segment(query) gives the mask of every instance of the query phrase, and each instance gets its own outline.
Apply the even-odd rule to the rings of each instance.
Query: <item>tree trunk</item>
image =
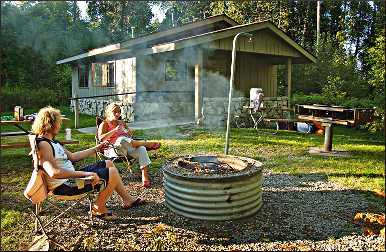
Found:
[[[279,18],[278,27],[281,28],[281,8],[280,1],[278,1],[279,14]]]
[[[73,23],[75,23],[77,19],[77,15],[76,11],[77,1],[75,0],[73,2],[73,8],[72,12],[73,10],[72,16],[73,14]]]
[[[305,40],[305,35],[307,30],[307,26],[306,25],[308,22],[308,18],[310,5],[310,1],[307,1],[307,5],[306,12],[304,18],[303,25],[304,23],[303,27],[302,42],[302,46],[304,46]]]
[[[125,23],[126,15],[126,2],[127,1],[123,0],[121,2],[121,11],[120,28],[120,40],[124,40],[127,33],[126,32],[127,27],[126,27]]]

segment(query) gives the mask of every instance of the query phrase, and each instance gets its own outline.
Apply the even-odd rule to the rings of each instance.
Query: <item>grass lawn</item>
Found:
[[[333,148],[347,150],[351,156],[345,157],[310,156],[307,151],[308,146],[323,146],[324,136],[303,133],[292,131],[281,131],[276,135],[261,132],[257,133],[254,129],[231,129],[230,138],[229,155],[243,156],[252,158],[263,162],[266,169],[272,169],[276,172],[286,172],[300,176],[309,173],[319,173],[326,174],[331,181],[335,181],[348,188],[356,191],[365,194],[374,201],[384,201],[384,197],[375,197],[374,189],[385,191],[385,137],[362,130],[358,130],[338,126],[334,128]],[[33,229],[33,218],[27,210],[32,206],[30,202],[24,198],[23,193],[32,171],[31,159],[28,155],[29,148],[1,150],[1,229],[2,235],[1,242],[2,250],[17,250],[21,244],[30,242]],[[223,154],[225,146],[225,128],[212,129],[196,128],[192,126],[184,126],[182,127],[170,127],[139,131],[133,132],[136,137],[150,136],[153,140],[162,142],[162,147],[155,152],[161,157],[153,161],[150,171],[160,169],[164,160],[178,156],[192,154]],[[73,152],[93,146],[95,143],[93,134],[85,134],[73,129],[71,136],[81,142],[77,145],[67,145],[68,149]],[[95,116],[80,115],[80,127],[95,126]],[[66,108],[60,108],[63,114],[72,119],[70,124],[73,128],[74,120],[73,114]],[[189,137],[185,138],[176,137],[176,133],[183,133],[191,130]],[[8,138],[4,141],[26,141],[25,137]],[[18,130],[9,126],[1,128],[3,132]],[[67,123],[63,123],[61,134],[58,139],[64,138],[64,129]],[[374,212],[384,213],[386,209],[374,209]],[[85,163],[93,162],[95,158],[91,157]],[[26,114],[38,111],[26,111]]]

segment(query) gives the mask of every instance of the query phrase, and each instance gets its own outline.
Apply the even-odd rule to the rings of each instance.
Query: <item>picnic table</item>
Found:
[[[364,124],[373,121],[374,117],[374,109],[362,108],[349,108],[341,106],[329,106],[321,104],[305,105],[296,104],[295,107],[296,113],[299,118],[306,120],[313,120],[319,122],[325,129],[325,140],[323,148],[312,148],[308,149],[312,152],[325,153],[336,153],[339,151],[332,149],[333,128],[334,124],[339,125],[353,126],[358,125]]]
[[[5,137],[14,136],[21,136],[30,134],[30,132],[26,129],[21,126],[24,125],[32,125],[33,121],[34,120],[25,120],[21,121],[11,120],[6,121],[0,120],[0,125],[12,125],[23,131],[21,132],[10,132],[2,133],[0,134],[1,140],[1,149],[14,148],[18,148],[29,147],[30,145],[28,141],[24,142],[20,142],[4,143],[3,140]],[[61,140],[59,141],[63,144],[75,144],[79,143],[79,140],[73,139],[70,140]],[[70,119],[62,117],[62,121],[68,122],[72,121]]]

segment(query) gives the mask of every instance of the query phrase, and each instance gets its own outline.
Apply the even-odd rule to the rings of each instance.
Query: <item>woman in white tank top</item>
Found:
[[[72,162],[81,160],[91,155],[95,154],[96,150],[103,150],[107,146],[103,143],[91,148],[73,153],[66,149],[58,142],[54,138],[59,132],[61,125],[61,116],[60,111],[49,106],[40,109],[32,126],[32,133],[38,135],[37,140],[38,144],[40,163],[47,175],[48,189],[56,194],[63,194],[68,195],[75,194],[77,189],[68,185],[68,178],[75,178],[93,176],[92,184],[96,188],[100,188],[100,178],[103,178],[107,183],[105,188],[99,192],[98,196],[92,208],[92,214],[105,220],[113,220],[118,218],[107,210],[105,205],[111,194],[115,191],[121,196],[124,208],[132,207],[144,202],[144,199],[131,197],[125,189],[118,171],[111,161],[101,161],[84,168],[78,171],[75,170]]]

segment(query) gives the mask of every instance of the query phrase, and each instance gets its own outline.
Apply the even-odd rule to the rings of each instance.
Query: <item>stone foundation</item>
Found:
[[[223,98],[220,97],[216,98],[203,98],[203,124],[209,126],[226,126],[227,117],[228,109],[228,98]],[[233,120],[234,115],[242,112],[242,106],[249,105],[249,99],[244,97],[239,97],[237,98],[232,98],[231,109],[231,117]]]
[[[114,101],[110,100],[87,99],[79,99],[79,112],[80,114],[84,114],[98,116],[98,117],[105,118],[105,107],[112,102]],[[131,122],[134,121],[133,104],[134,103],[129,103],[121,101],[115,101],[121,108],[121,116],[123,120],[127,122]],[[71,111],[73,112],[75,107],[75,103],[73,100],[71,103]]]
[[[194,118],[194,103],[189,99],[185,100],[177,99],[167,101],[162,97],[161,102],[153,101],[149,99],[145,100],[142,98],[140,102],[130,103],[123,101],[115,101],[121,108],[121,116],[123,120],[127,122],[157,120],[162,120],[184,118]],[[96,116],[103,118],[105,118],[105,107],[113,101],[111,100],[83,99],[79,99],[79,113]],[[75,102],[72,100],[71,109],[72,113],[74,110]]]
[[[194,102],[191,95],[170,95],[168,96],[152,95],[137,97],[136,102],[134,103],[122,101],[116,101],[121,107],[121,118],[127,122],[141,121],[162,120],[184,118],[194,118]],[[212,126],[226,126],[228,106],[228,98],[223,97],[211,98],[203,98],[202,121],[203,125]],[[113,100],[85,99],[79,99],[79,112],[82,114],[93,115],[105,118],[104,109]],[[240,114],[248,112],[242,109],[243,106],[249,106],[249,98],[243,97],[232,98],[231,109],[231,125],[235,125],[234,120],[235,114]],[[264,106],[277,107],[287,107],[288,102],[285,97],[264,97]],[[271,117],[286,118],[288,112],[281,112],[281,115],[274,114],[266,116]],[[71,102],[71,111],[74,111],[74,101]]]
[[[194,114],[194,103],[188,102],[174,101],[176,102],[147,103],[143,102],[134,104],[134,108],[135,118],[136,121],[161,120],[184,118],[193,118]]]

